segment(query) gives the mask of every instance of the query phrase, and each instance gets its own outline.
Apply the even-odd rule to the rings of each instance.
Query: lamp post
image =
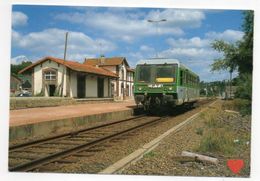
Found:
[[[159,34],[158,31],[158,23],[168,21],[166,19],[156,20],[149,20],[151,19],[147,20],[149,23],[155,23],[156,29],[156,34],[158,35]],[[156,56],[158,59],[158,53],[156,49]]]

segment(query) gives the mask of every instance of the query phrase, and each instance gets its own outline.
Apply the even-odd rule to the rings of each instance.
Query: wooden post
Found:
[[[207,156],[194,153],[185,151],[183,151],[181,155],[181,156],[193,158],[196,160],[194,161],[198,160],[204,162],[209,162],[214,164],[218,164],[218,159],[216,158],[211,157]]]

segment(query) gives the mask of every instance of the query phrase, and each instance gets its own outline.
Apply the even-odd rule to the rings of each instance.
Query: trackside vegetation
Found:
[[[222,58],[215,59],[213,64],[211,66],[211,71],[217,71],[224,70],[229,71],[231,79],[233,71],[237,71],[239,75],[235,79],[231,80],[236,83],[237,89],[235,95],[236,98],[244,99],[248,101],[241,111],[244,113],[251,113],[252,88],[252,81],[253,59],[253,29],[254,11],[245,11],[243,15],[243,20],[242,29],[244,33],[243,39],[234,43],[229,43],[222,40],[216,40],[212,42],[212,48],[223,54]],[[241,101],[244,103],[246,102]],[[247,104],[250,103],[250,105]]]

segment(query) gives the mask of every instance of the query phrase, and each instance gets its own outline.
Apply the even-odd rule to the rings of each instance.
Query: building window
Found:
[[[45,80],[56,80],[56,72],[52,71],[49,71],[45,72],[44,76],[45,78]]]
[[[122,68],[121,73],[121,78],[123,82],[125,78],[124,77],[124,70]]]

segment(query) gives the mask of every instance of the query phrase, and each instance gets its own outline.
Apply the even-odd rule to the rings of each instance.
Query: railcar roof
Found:
[[[196,75],[198,74],[195,73],[189,68],[185,65],[181,63],[178,59],[160,58],[151,58],[149,59],[144,59],[137,62],[137,65],[148,64],[154,65],[155,64],[166,64],[164,63],[171,64],[178,64],[178,66],[180,66],[186,69],[188,69],[188,70]]]
[[[150,58],[152,59],[147,59],[141,60],[137,62],[137,66],[139,64],[166,64],[164,63],[171,64],[180,64],[180,61],[176,59],[172,59],[160,58]]]

